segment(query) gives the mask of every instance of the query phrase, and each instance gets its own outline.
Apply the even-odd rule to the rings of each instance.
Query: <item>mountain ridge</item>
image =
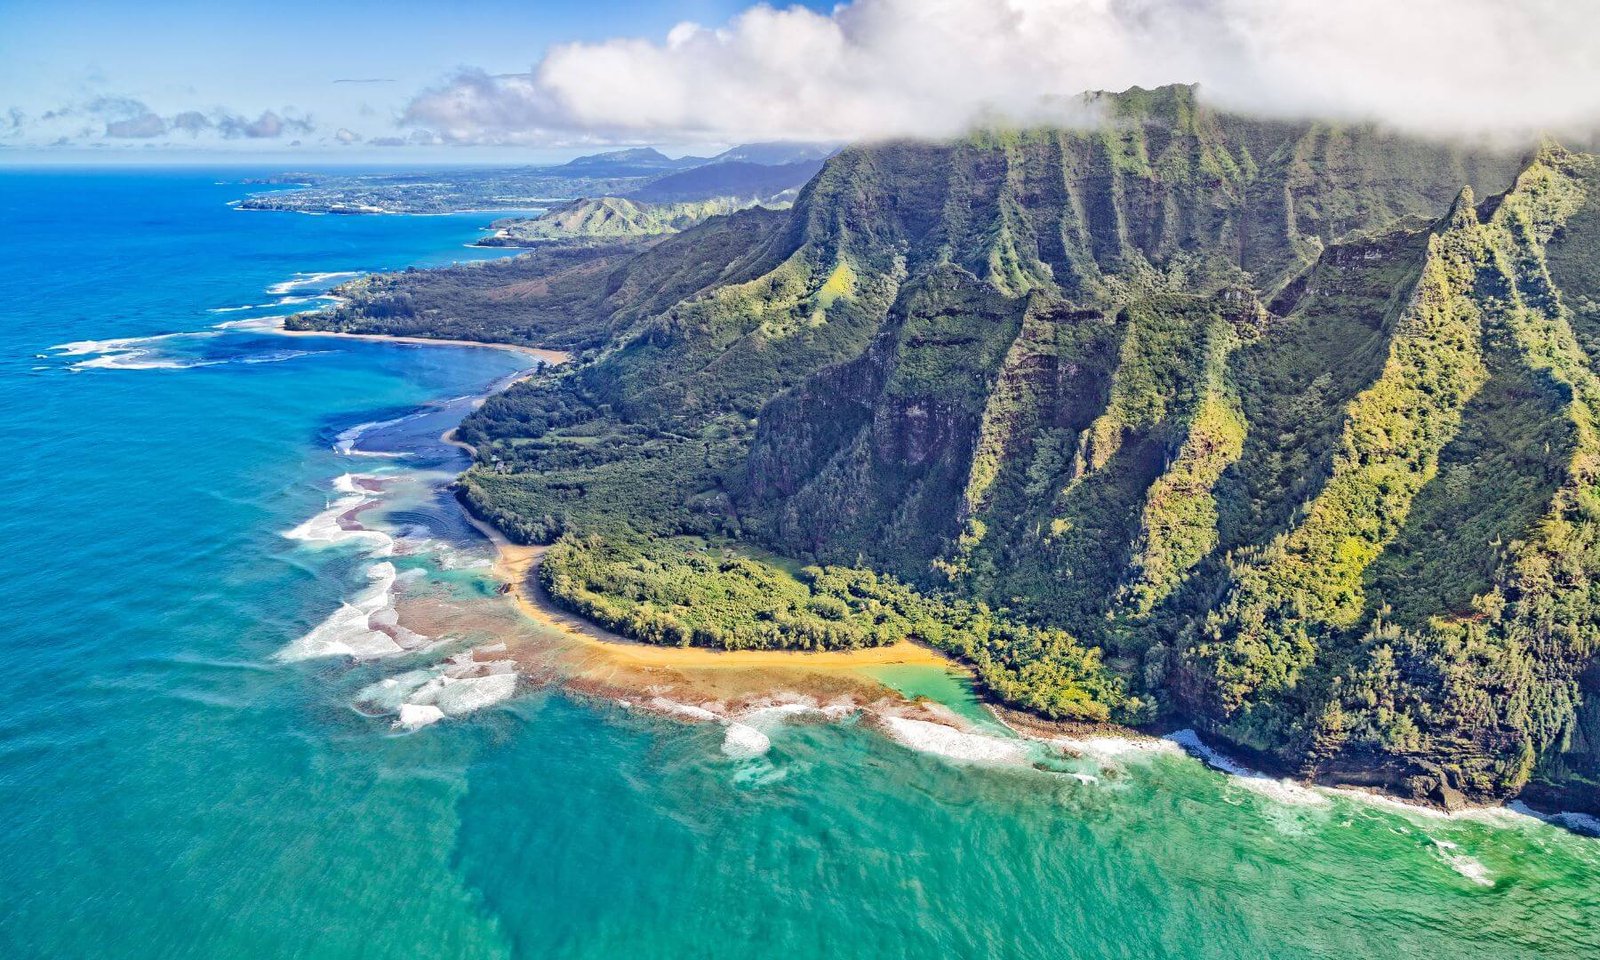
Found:
[[[562,542],[545,569],[552,592],[636,635],[721,645],[877,643],[890,622],[964,656],[999,700],[1062,719],[1189,723],[1286,773],[1376,785],[1446,805],[1523,794],[1590,808],[1600,805],[1600,678],[1591,579],[1600,568],[1594,349],[1600,342],[1600,161],[1547,144],[1529,156],[1433,143],[1366,127],[1256,120],[1210,110],[1188,86],[1102,96],[1108,118],[1093,129],[997,130],[945,144],[898,142],[849,147],[828,159],[788,212],[715,218],[596,267],[578,363],[494,397],[461,427],[480,457],[461,483],[464,500],[519,539]],[[746,575],[682,559],[742,541],[817,564],[786,592],[813,600],[772,612],[743,592],[714,630],[690,613]],[[450,324],[362,313],[359,303],[334,323],[343,329],[449,335]],[[534,312],[562,281],[533,262],[496,269],[547,283],[521,307]],[[660,572],[692,570],[687,595]],[[517,340],[515,327],[487,325],[481,333]],[[769,617],[775,633],[733,628]]]

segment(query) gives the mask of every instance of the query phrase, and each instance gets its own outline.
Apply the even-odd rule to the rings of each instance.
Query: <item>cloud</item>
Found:
[[[674,139],[850,139],[900,135],[946,136],[999,117],[1021,122],[1059,119],[1078,91],[1198,81],[1211,103],[1268,115],[1379,121],[1418,132],[1526,134],[1542,130],[1592,129],[1600,118],[1600,13],[1593,0],[931,0],[856,0],[827,12],[754,6],[718,28],[682,23],[661,40],[629,38],[554,46],[527,74],[495,75],[468,69],[413,98],[402,118],[458,142],[555,142],[572,136]]]
[[[314,131],[315,127],[309,117],[297,117],[290,115],[281,115],[268,109],[253,121],[241,115],[223,114],[214,118],[214,122],[224,138],[270,139],[279,137],[286,132],[308,134]]]
[[[393,83],[398,81],[391,78],[342,78],[331,81],[335,84],[372,84]]]
[[[103,96],[58,107],[31,118],[13,108],[7,117],[0,117],[0,136],[54,146],[96,144],[108,140],[155,140],[185,134],[191,139],[269,139],[310,134],[317,128],[309,116],[266,110],[254,118],[220,107],[208,111],[186,110],[169,115],[155,111],[140,100],[121,96]]]
[[[168,127],[166,121],[154,113],[147,112],[128,119],[110,121],[105,124],[105,136],[111,138],[124,138],[147,139],[161,136],[167,132]]]
[[[335,140],[342,144],[351,144],[360,142],[362,138],[360,135],[346,128],[340,127],[334,135]]]
[[[214,126],[211,120],[202,113],[193,110],[181,112],[170,119],[169,125],[172,130],[186,132],[191,136],[196,136]]]

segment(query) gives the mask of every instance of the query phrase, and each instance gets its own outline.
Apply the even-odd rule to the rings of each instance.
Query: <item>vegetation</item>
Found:
[[[734,212],[754,204],[729,198],[722,198],[657,205],[646,204],[619,197],[601,197],[576,200],[553,208],[534,218],[510,218],[494,221],[492,235],[479,241],[482,246],[532,247],[557,241],[565,242],[598,241],[646,237],[679,232],[710,217]]]
[[[647,643],[727,649],[838,650],[887,645],[907,638],[947,650],[974,663],[980,681],[1001,700],[1054,718],[1093,721],[1140,719],[1140,703],[1125,696],[1121,684],[1103,668],[1097,652],[1083,647],[1059,629],[1033,627],[999,619],[984,605],[954,598],[925,595],[891,578],[860,569],[810,566],[793,572],[725,547],[720,549],[701,541],[603,539],[566,537],[551,548],[540,565],[540,582],[557,603],[601,625]]]
[[[533,254],[504,265],[371,279],[340,308],[297,324],[531,342],[582,350],[577,362],[491,399],[460,428],[480,454],[461,486],[472,507],[521,540],[555,543],[545,576],[561,602],[641,639],[726,646],[850,646],[910,635],[968,659],[997,697],[1054,716],[1191,723],[1288,770],[1379,784],[1435,801],[1523,794],[1600,810],[1600,352],[1600,160],[1548,146],[1531,158],[1424,143],[1368,128],[1258,121],[1214,112],[1181,87],[1099,96],[1108,121],[1100,130],[996,130],[946,144],[897,142],[848,149],[830,158],[787,211],[745,210],[672,235]],[[797,563],[793,573],[753,556],[751,544]]]

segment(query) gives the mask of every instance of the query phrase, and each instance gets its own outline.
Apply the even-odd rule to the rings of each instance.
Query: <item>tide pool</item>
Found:
[[[770,749],[729,754],[725,728],[644,713],[524,677],[512,697],[407,733],[371,703],[370,688],[493,642],[493,624],[521,629],[486,572],[490,553],[440,488],[466,461],[436,438],[475,396],[528,364],[508,351],[279,337],[235,323],[302,309],[345,274],[499,255],[463,247],[491,217],[322,217],[234,212],[243,171],[0,172],[0,437],[8,451],[0,562],[0,955],[8,957],[909,957],[1589,957],[1600,955],[1600,841],[1504,811],[1454,818],[1213,771],[1170,744],[1083,743],[1055,764],[986,727],[992,740],[940,745],[859,717],[762,724]],[[469,625],[442,617],[416,650],[371,662],[282,656],[370,586],[370,569],[385,562],[405,591],[483,613]],[[367,519],[392,542],[318,545],[284,536],[352,495],[346,475],[378,477]],[[935,668],[879,668],[883,683],[983,719],[961,680]]]

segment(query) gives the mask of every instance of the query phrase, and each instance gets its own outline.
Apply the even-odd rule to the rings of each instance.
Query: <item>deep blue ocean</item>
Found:
[[[314,296],[355,273],[494,256],[466,247],[490,217],[326,217],[234,211],[246,170],[0,171],[0,435],[6,496],[0,520],[0,958],[692,957],[1600,957],[1600,840],[1508,811],[1453,818],[1212,770],[1178,750],[1096,744],[1070,769],[985,761],[983,748],[897,737],[855,719],[770,725],[768,750],[737,752],[718,724],[679,722],[566,688],[550,676],[507,678],[474,664],[476,685],[440,679],[465,649],[494,650],[499,630],[530,644],[539,636],[495,590],[486,542],[465,524],[444,486],[466,459],[436,438],[478,396],[531,362],[501,350],[280,337],[259,321],[319,303]],[[382,608],[387,589],[405,598],[394,635],[341,629],[344,612]],[[420,729],[398,728],[390,707],[435,688],[454,691]],[[406,649],[379,659],[339,652],[388,637]],[[347,536],[352,503],[377,536]]]

